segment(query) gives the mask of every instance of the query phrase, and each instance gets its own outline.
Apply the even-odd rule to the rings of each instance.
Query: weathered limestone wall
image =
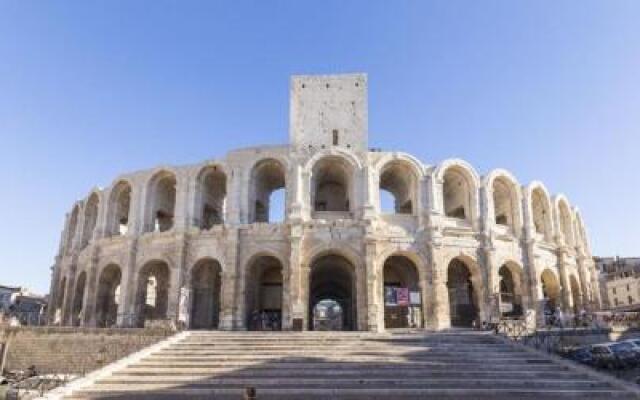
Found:
[[[38,328],[30,327],[20,327],[18,328],[0,328],[0,337],[8,337],[8,346],[5,365],[5,370],[25,370],[34,364],[38,373],[82,373],[94,370],[163,339],[173,333],[163,330],[115,329],[65,328],[55,327]]]

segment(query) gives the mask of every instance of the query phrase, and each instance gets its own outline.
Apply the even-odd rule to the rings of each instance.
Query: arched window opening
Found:
[[[284,211],[277,216],[279,210],[283,210],[287,207],[283,205],[286,200],[282,199],[285,187],[285,168],[279,161],[271,159],[260,161],[254,168],[252,172],[250,199],[250,205],[252,205],[252,212],[250,216],[251,223],[260,222],[275,222],[279,219],[283,219]],[[278,203],[279,199],[283,202]],[[272,216],[277,218],[271,219]]]
[[[286,193],[285,189],[281,188],[274,191],[272,193],[269,200],[269,222],[274,223],[280,223],[285,221],[286,217],[285,209]]]
[[[249,330],[281,330],[282,326],[283,273],[283,269],[279,260],[271,256],[260,256],[249,265],[247,277],[245,282],[246,288],[245,287],[247,310],[247,322]]]
[[[565,244],[570,246],[574,244],[573,237],[571,227],[571,215],[569,210],[565,202],[561,201],[559,204],[559,218],[560,226],[564,240]]]
[[[443,190],[444,210],[447,217],[459,219],[468,220],[471,218],[471,189],[465,176],[464,173],[454,168],[449,168],[445,173],[444,177]]]
[[[151,231],[160,232],[164,232],[173,228],[174,222],[176,198],[176,187],[177,183],[176,178],[172,173],[161,173],[152,180],[151,191],[152,196],[151,201],[151,223],[149,227]]]
[[[119,182],[114,188],[112,192],[110,204],[110,214],[108,226],[108,231],[111,236],[123,236],[127,234],[129,225],[131,202],[131,187],[129,183],[125,182]]]
[[[423,317],[420,286],[417,268],[413,262],[407,258],[402,256],[392,256],[385,261],[383,269],[384,279],[384,318],[385,328],[421,328],[423,325]]]
[[[92,238],[97,221],[99,200],[97,194],[93,193],[89,198],[85,206],[84,217],[84,223],[82,233],[81,244],[81,248],[86,247]]]
[[[381,207],[381,211],[399,214],[412,214],[414,209],[415,189],[415,178],[411,170],[406,166],[398,162],[394,162],[384,169],[380,177]],[[391,209],[385,208],[383,200],[382,193],[389,193],[393,198],[393,205]]]
[[[456,258],[450,262],[448,267],[447,284],[449,294],[450,318],[452,326],[471,327],[478,316],[478,301],[476,289],[473,284],[471,271],[467,265],[461,260]]]
[[[84,297],[86,282],[86,272],[81,272],[76,281],[76,285],[74,294],[72,312],[72,326],[80,326],[84,318]]]
[[[226,208],[227,180],[226,175],[216,166],[206,168],[200,179],[200,228],[206,230],[211,229],[213,226],[223,224]]]
[[[351,180],[352,172],[351,168],[345,160],[337,157],[327,157],[317,162],[312,171],[312,202],[315,211],[348,212],[351,210]]]
[[[77,231],[78,225],[79,211],[79,207],[75,206],[71,214],[68,225],[66,235],[66,251],[68,255],[73,248],[73,242]]]
[[[322,257],[315,261],[311,267],[309,287],[309,330],[357,330],[357,304],[355,270],[352,264],[342,256],[330,254]],[[330,319],[327,307],[335,303],[339,304],[339,309],[333,305]],[[321,309],[327,309],[327,313],[323,313]]]
[[[515,229],[515,202],[513,198],[513,189],[511,184],[504,179],[498,178],[493,181],[493,199],[495,218],[495,223],[498,225],[503,225]]]
[[[138,286],[136,300],[136,310],[138,318],[137,325],[140,327],[145,327],[149,321],[162,320],[167,318],[168,297],[169,285],[169,268],[167,264],[163,262],[151,262],[144,266],[139,273],[138,280]]]
[[[190,323],[192,329],[213,329],[218,328],[221,296],[221,266],[216,260],[204,260],[196,264],[192,273],[191,281],[192,293],[192,301]]]
[[[549,222],[550,217],[548,200],[546,194],[539,188],[535,188],[531,194],[533,221],[536,233],[543,236],[545,240],[549,241],[551,232]]]
[[[507,265],[502,265],[499,270],[500,284],[499,304],[500,312],[503,317],[519,317],[523,315],[522,298],[522,276],[521,271],[515,268],[511,268]]]

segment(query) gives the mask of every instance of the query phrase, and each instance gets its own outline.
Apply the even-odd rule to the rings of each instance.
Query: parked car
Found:
[[[585,365],[594,366],[596,365],[596,358],[595,358],[591,348],[587,346],[588,347],[583,347],[577,348],[572,350],[567,353],[567,358]]]
[[[623,342],[612,342],[610,343],[598,344],[591,346],[591,352],[594,357],[595,361],[594,365],[601,368],[616,369],[629,368],[638,365],[639,361],[639,357],[633,346],[631,344]]]
[[[633,339],[628,339],[623,341],[623,343],[628,343],[632,345],[637,352],[640,352],[640,338],[635,338]]]

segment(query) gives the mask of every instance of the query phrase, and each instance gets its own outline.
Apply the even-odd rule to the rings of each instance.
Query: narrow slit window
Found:
[[[333,145],[336,146],[339,144],[339,135],[338,130],[333,129],[335,130],[332,131],[333,141]]]

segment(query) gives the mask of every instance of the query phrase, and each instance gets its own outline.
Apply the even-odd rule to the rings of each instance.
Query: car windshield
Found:
[[[618,343],[610,346],[611,348],[614,352],[618,352],[633,351],[633,346],[629,343]]]
[[[633,340],[632,343],[637,346],[640,347],[640,340]]]
[[[603,347],[594,347],[592,350],[593,353],[596,354],[605,354],[609,353],[609,350],[607,348]]]

